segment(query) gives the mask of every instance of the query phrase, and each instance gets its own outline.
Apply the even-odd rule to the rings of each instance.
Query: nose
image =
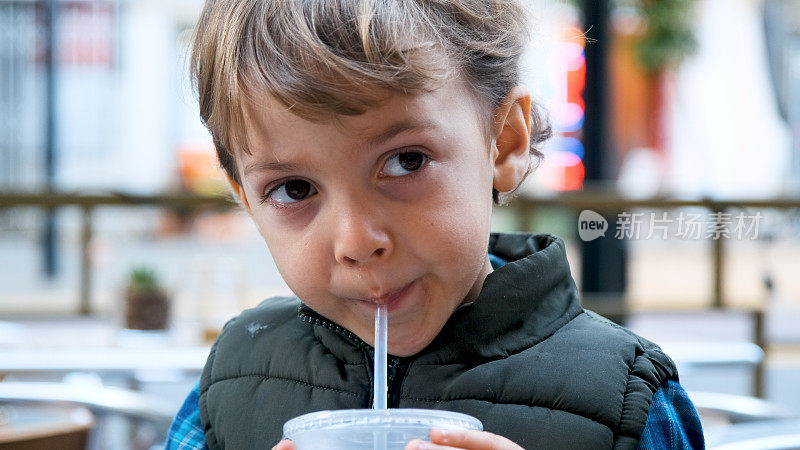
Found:
[[[392,240],[386,229],[379,224],[380,220],[362,208],[355,207],[337,211],[337,223],[335,232],[334,253],[337,262],[349,267],[357,266],[388,257],[392,250]]]

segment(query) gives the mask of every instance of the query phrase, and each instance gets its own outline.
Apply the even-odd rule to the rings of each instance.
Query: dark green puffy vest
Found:
[[[636,448],[644,428],[653,394],[663,381],[678,378],[674,363],[654,344],[582,308],[568,267],[563,240],[549,235],[492,235],[489,251],[510,262],[489,275],[476,302],[458,308],[434,341],[416,356],[405,358],[390,357],[389,407],[443,409],[469,414],[482,420],[485,430],[508,437],[524,448],[564,449]],[[281,439],[283,422],[299,415],[325,409],[370,408],[372,403],[372,348],[345,329],[304,307],[296,298],[273,298],[229,321],[213,347],[201,379],[199,409],[210,449],[269,449]]]

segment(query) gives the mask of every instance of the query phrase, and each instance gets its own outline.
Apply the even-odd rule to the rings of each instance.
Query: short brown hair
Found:
[[[356,115],[377,104],[390,92],[413,94],[428,91],[433,82],[459,76],[467,80],[478,100],[493,110],[520,81],[519,61],[528,41],[529,31],[526,12],[518,0],[207,0],[195,30],[191,58],[191,76],[198,93],[201,118],[211,133],[221,165],[231,179],[241,185],[232,150],[239,149],[247,152],[243,106],[248,99],[264,93],[272,96],[300,117],[312,120],[338,115]],[[539,145],[551,135],[550,125],[535,103],[531,112],[531,172],[541,159]],[[499,192],[493,191],[494,202],[500,202]],[[487,114],[486,130],[491,122],[492,114]]]

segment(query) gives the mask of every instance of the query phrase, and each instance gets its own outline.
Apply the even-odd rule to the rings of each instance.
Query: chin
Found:
[[[415,349],[405,349],[395,350],[390,349],[389,354],[393,356],[400,357],[409,357],[415,355],[420,352],[423,348]]]
[[[389,343],[388,353],[395,356],[402,357],[406,357],[415,355],[421,351],[430,344],[433,338],[421,341],[407,342],[397,345],[393,345],[391,341]]]

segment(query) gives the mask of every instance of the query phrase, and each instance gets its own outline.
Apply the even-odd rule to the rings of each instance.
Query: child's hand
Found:
[[[454,430],[431,430],[431,442],[426,442],[419,440],[410,441],[405,450],[449,449],[492,450],[523,450],[521,447],[504,437],[487,432]],[[288,440],[283,440],[271,449],[274,450],[296,450],[294,444]]]
[[[405,450],[449,449],[492,450],[524,450],[519,446],[506,438],[492,433],[470,430],[441,430],[435,429],[431,431],[431,442],[426,442],[419,440],[414,440],[408,443]]]
[[[287,439],[280,441],[277,445],[272,448],[272,450],[295,450],[296,448],[293,443],[293,442]]]

